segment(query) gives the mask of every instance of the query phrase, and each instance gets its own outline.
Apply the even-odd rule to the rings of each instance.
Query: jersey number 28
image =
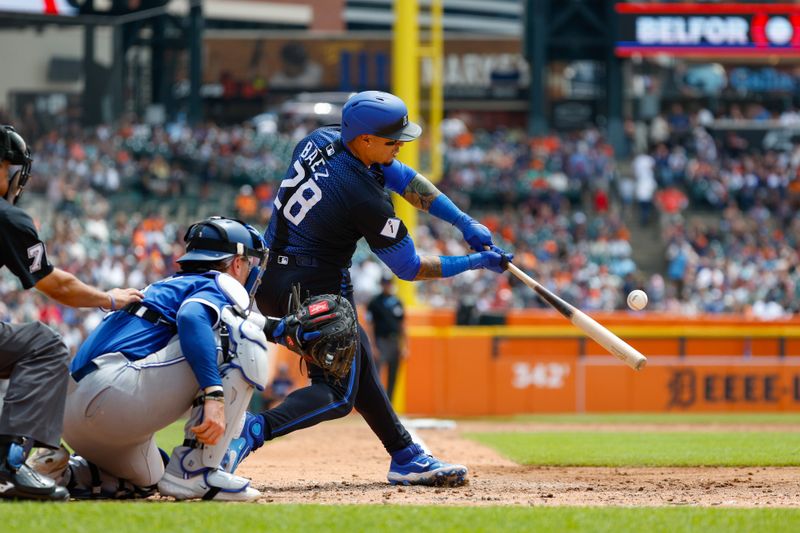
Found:
[[[303,182],[306,177],[306,169],[299,160],[295,160],[293,167],[296,173],[295,177],[284,179],[280,185],[281,189],[285,188],[294,189],[285,206],[283,206],[283,213],[286,219],[297,225],[299,225],[312,207],[322,199],[322,192],[316,183],[313,179],[309,179]],[[275,206],[280,210],[283,204],[280,199],[281,195],[279,191],[275,201]]]

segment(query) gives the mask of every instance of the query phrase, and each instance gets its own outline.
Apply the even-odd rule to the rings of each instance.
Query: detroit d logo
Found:
[[[686,369],[673,371],[671,378],[668,383],[670,397],[668,407],[669,408],[675,407],[684,408],[692,406],[696,400],[696,378],[694,370]]]

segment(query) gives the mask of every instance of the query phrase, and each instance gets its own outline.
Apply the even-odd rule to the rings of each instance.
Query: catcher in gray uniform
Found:
[[[18,324],[0,322],[0,379],[10,379],[0,415],[0,498],[51,500],[67,500],[68,493],[26,466],[24,461],[33,446],[58,447],[61,434],[68,375],[67,369],[68,351],[57,333],[41,322]],[[60,303],[73,307],[102,307],[117,309],[142,298],[142,293],[135,289],[114,289],[104,292],[83,283],[71,274],[55,267],[49,262],[45,248],[29,215],[15,205],[30,176],[32,157],[25,141],[11,126],[0,126],[0,268],[7,266],[19,279],[24,289],[35,288]],[[11,166],[20,167],[11,175]]]

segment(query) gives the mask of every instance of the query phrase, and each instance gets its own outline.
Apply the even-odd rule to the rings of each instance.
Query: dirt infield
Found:
[[[394,487],[385,482],[389,459],[379,442],[360,417],[352,416],[344,420],[326,423],[277,439],[243,462],[241,473],[252,478],[255,486],[264,492],[263,502],[283,503],[457,505],[527,505],[664,506],[678,505],[760,507],[800,507],[800,467],[758,468],[647,468],[539,467],[521,466],[500,456],[492,450],[460,436],[462,432],[488,430],[486,423],[460,423],[456,429],[416,431],[435,454],[445,460],[462,463],[470,467],[470,484],[456,488]],[[492,429],[507,431],[538,431],[549,427],[535,424],[503,424]],[[657,430],[691,430],[686,426],[659,426]],[[602,430],[603,426],[595,425],[589,429]],[[562,430],[574,429],[559,425]]]

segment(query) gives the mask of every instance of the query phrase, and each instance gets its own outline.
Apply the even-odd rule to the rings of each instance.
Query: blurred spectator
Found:
[[[655,203],[663,216],[672,217],[681,213],[687,208],[689,204],[688,199],[684,192],[674,186],[668,188],[659,190],[656,194]]]
[[[732,105],[715,110],[671,106],[648,122],[629,120],[624,126],[637,157],[618,161],[601,131],[595,128],[531,139],[519,129],[472,130],[466,117],[450,117],[445,123],[445,172],[438,186],[495,232],[499,244],[515,249],[518,264],[577,305],[587,309],[624,309],[624,287],[634,279],[651,294],[650,308],[686,313],[732,312],[777,317],[775,302],[786,313],[797,313],[798,273],[789,267],[800,244],[800,146],[789,137],[766,148],[737,130],[719,133],[712,129],[717,119],[766,120],[764,107]],[[264,228],[271,214],[273,193],[284,175],[292,144],[291,132],[260,132],[250,125],[219,126],[209,123],[191,127],[181,123],[153,127],[124,119],[117,128],[105,126],[85,130],[39,116],[34,151],[38,171],[49,179],[33,181],[26,202],[37,202],[34,209],[53,256],[70,271],[85,273],[101,286],[127,285],[141,287],[170,273],[185,223],[202,209],[204,214],[233,213]],[[545,307],[531,291],[513,290],[517,281],[490,273],[470,272],[457,279],[419,284],[418,299],[427,306],[459,308],[465,321],[480,321],[480,315],[515,307]],[[639,208],[639,223],[651,223],[653,204],[658,207],[665,252],[665,270],[646,277],[634,264],[626,219],[634,201]],[[467,252],[463,239],[449,224],[421,215],[416,240],[420,253],[459,254]],[[361,242],[354,258],[356,300],[363,304],[378,292],[383,268]],[[76,344],[101,314],[91,311],[66,312],[47,311],[71,344]],[[14,291],[0,310],[5,315],[38,317],[30,296]],[[800,113],[788,107],[774,117],[790,124]],[[712,211],[701,223],[692,217],[696,211]],[[15,288],[14,281],[0,277],[0,288]],[[740,219],[753,221],[746,232]]]
[[[635,194],[636,200],[639,206],[640,224],[644,226],[648,225],[653,204],[653,199],[657,186],[654,173],[655,163],[655,159],[650,155],[646,153],[639,153],[632,162],[635,182]]]
[[[243,185],[240,189],[235,201],[235,207],[238,218],[244,221],[250,221],[254,219],[258,212],[258,200],[253,192],[253,188],[249,185]]]

